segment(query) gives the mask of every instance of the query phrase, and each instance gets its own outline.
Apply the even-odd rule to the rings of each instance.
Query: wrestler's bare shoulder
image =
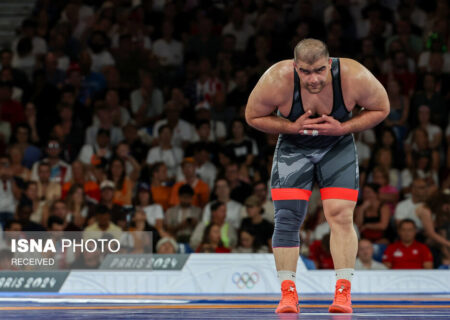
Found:
[[[293,74],[294,70],[293,65],[293,60],[283,60],[276,63],[269,67],[261,77],[259,83],[264,86],[269,86],[272,88],[277,88],[282,89],[288,86],[293,84]]]

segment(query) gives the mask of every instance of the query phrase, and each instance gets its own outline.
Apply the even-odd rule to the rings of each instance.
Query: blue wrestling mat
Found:
[[[0,319],[68,319],[107,319],[111,320],[120,319],[165,319],[169,320],[196,319],[286,319],[392,319],[396,320],[407,319],[450,319],[450,295],[353,295],[353,302],[354,314],[328,314],[327,309],[331,301],[331,296],[316,295],[300,296],[301,314],[286,314],[278,315],[274,313],[278,300],[278,296],[270,295],[159,295],[92,295],[28,294],[0,294]]]

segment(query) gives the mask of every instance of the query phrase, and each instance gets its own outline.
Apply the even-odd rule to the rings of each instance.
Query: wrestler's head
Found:
[[[319,94],[331,78],[330,76],[331,62],[326,44],[319,40],[313,39],[304,39],[297,44],[294,50],[294,66],[300,78],[302,87],[304,87],[309,92],[313,94]]]

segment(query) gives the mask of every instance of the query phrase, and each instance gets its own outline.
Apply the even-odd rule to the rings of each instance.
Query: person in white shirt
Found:
[[[430,107],[427,105],[421,105],[418,109],[417,117],[419,122],[418,127],[425,129],[428,135],[429,147],[433,149],[440,148],[442,140],[442,131],[440,127],[430,122]],[[413,134],[411,133],[407,139],[407,144],[412,144]],[[412,145],[412,147],[414,150],[417,146]]]
[[[154,42],[152,51],[158,58],[160,65],[164,66],[168,66],[177,67],[182,65],[183,61],[183,44],[177,40],[173,39],[173,26],[171,22],[167,21],[162,24],[162,37]]]
[[[181,163],[183,158],[184,153],[182,149],[172,146],[171,142],[172,138],[172,131],[168,125],[162,125],[159,129],[159,146],[154,147],[150,149],[147,155],[146,163],[151,165],[157,162],[164,162],[168,169],[168,176],[173,179],[176,176],[177,170]]]
[[[158,132],[161,126],[168,125],[172,130],[172,145],[176,147],[185,148],[189,142],[193,141],[192,140],[194,129],[191,124],[184,120],[180,118],[180,110],[178,106],[172,101],[167,101],[165,108],[165,112],[166,118],[160,120],[156,122],[153,128],[153,135],[156,139],[159,136]]]
[[[358,252],[358,256],[356,260],[355,266],[355,270],[385,270],[388,268],[383,264],[372,259],[374,250],[373,245],[370,240],[364,239],[359,240]]]
[[[136,122],[141,126],[154,123],[155,121],[159,119],[163,111],[164,101],[162,91],[154,86],[154,82],[152,76],[148,73],[142,71],[140,76],[141,82],[141,86],[130,94],[131,111]]]
[[[92,158],[95,156],[99,158],[110,159],[112,155],[112,152],[110,148],[110,131],[103,129],[99,129],[97,133],[97,137],[95,145],[89,144],[85,144],[80,151],[78,158],[79,161],[88,166],[92,164],[94,159]]]
[[[14,181],[10,167],[11,163],[8,156],[0,156],[0,229],[4,226],[6,222],[13,219],[13,216],[16,210],[16,204],[15,193],[18,189]]]
[[[110,141],[112,146],[114,146],[124,139],[123,133],[120,127],[114,126],[113,121],[113,115],[110,108],[102,101],[97,101],[95,104],[96,116],[98,120],[98,124],[93,124],[92,126],[88,127],[86,131],[85,144],[95,145],[97,136],[97,132],[101,129],[108,130],[110,133]]]
[[[427,182],[423,179],[417,178],[412,182],[411,193],[411,197],[399,202],[395,210],[394,217],[397,224],[401,221],[405,219],[410,219],[414,221],[416,225],[418,230],[422,230],[423,228],[422,222],[416,213],[417,208],[426,200],[428,192],[427,191]]]
[[[210,123],[210,127],[208,140],[212,142],[224,142],[226,138],[226,133],[227,135],[225,124],[221,121],[216,120],[212,120],[211,109],[211,105],[206,101],[202,101],[195,106],[196,115],[195,116],[197,122],[203,121],[207,121]],[[193,137],[193,141],[197,141],[201,140],[198,133],[194,131]]]
[[[226,207],[226,221],[230,223],[235,229],[239,229],[243,216],[241,216],[242,206],[243,205],[238,202],[230,199],[230,188],[227,179],[218,178],[215,183],[214,193],[217,197],[218,201],[225,203]],[[202,220],[204,224],[209,224],[211,217],[211,204],[215,202],[213,201],[206,205],[203,211],[203,216]]]
[[[107,66],[115,65],[115,61],[112,55],[107,49],[109,46],[109,40],[107,36],[103,32],[99,31],[94,31],[90,39],[89,44],[90,50],[89,52],[91,56],[92,61],[92,65],[91,70],[94,72],[102,72],[103,68]]]
[[[222,35],[231,34],[236,37],[236,50],[240,51],[244,51],[247,47],[247,43],[250,38],[254,35],[255,31],[253,27],[249,24],[245,23],[245,16],[243,11],[240,7],[235,7],[232,12],[231,20],[222,30]]]
[[[40,162],[48,162],[50,167],[51,172],[50,181],[55,182],[62,184],[71,180],[72,176],[71,166],[67,163],[59,158],[59,156],[62,150],[58,141],[54,139],[50,139],[47,144],[46,152],[48,157],[38,162],[35,162],[32,168],[31,179],[32,180],[38,181],[38,170]]]

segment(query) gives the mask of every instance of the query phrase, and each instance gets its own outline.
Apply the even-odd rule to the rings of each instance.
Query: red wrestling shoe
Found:
[[[336,287],[334,300],[332,304],[329,308],[329,313],[352,313],[351,298],[351,285],[350,281],[343,279],[339,279],[336,283]]]
[[[280,302],[275,312],[278,313],[299,313],[300,311],[298,301],[298,297],[294,281],[288,280],[284,280],[281,285],[282,297]]]

